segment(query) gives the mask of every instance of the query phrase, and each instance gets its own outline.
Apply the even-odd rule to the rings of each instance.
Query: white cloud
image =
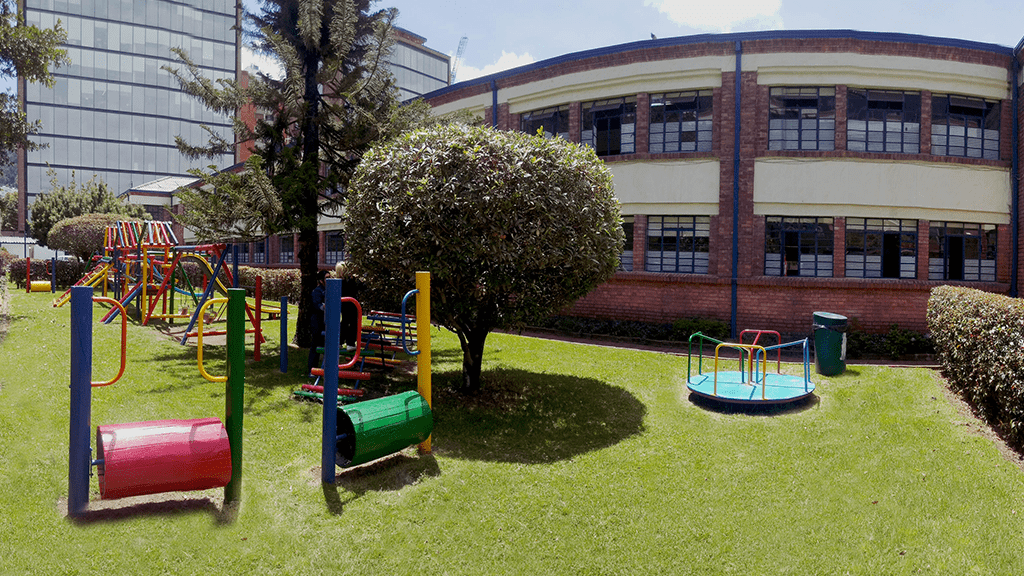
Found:
[[[487,65],[480,69],[461,63],[456,73],[456,81],[460,82],[503,71],[525,65],[535,62],[535,59],[528,53],[521,55],[502,51],[502,55],[496,62]]]
[[[666,15],[673,22],[680,25],[712,32],[731,32],[738,28],[749,30],[781,29],[783,25],[781,14],[781,0],[719,0],[712,2],[705,0],[645,0],[645,5],[653,6]]]
[[[263,73],[275,79],[280,80],[284,75],[283,66],[276,60],[266,56],[257,54],[247,47],[242,46],[242,68],[244,69],[250,66],[254,66]]]

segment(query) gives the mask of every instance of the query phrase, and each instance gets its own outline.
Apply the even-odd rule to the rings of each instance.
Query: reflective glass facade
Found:
[[[448,58],[429,50],[409,44],[404,43],[399,40],[394,43],[390,57],[391,70],[396,80],[396,85],[399,90],[399,100],[404,101],[441,88],[448,86]]]
[[[191,161],[177,151],[174,137],[179,135],[193,145],[207,142],[204,124],[232,142],[231,117],[211,112],[198,101],[180,92],[173,77],[161,66],[181,67],[169,49],[179,47],[185,50],[209,79],[235,79],[236,71],[235,1],[229,0],[24,0],[27,23],[46,28],[60,21],[69,34],[65,45],[72,64],[55,70],[55,85],[51,90],[39,84],[28,84],[24,96],[27,117],[43,123],[37,141],[50,145],[45,149],[28,153],[25,191],[29,205],[37,194],[50,189],[47,167],[53,167],[61,184],[70,180],[72,170],[80,183],[95,174],[117,193],[161,177],[185,175],[188,169],[213,164],[223,168],[234,163],[234,155]]]

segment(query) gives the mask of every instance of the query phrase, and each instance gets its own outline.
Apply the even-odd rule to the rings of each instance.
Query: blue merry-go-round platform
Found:
[[[719,341],[698,332],[690,337],[691,348],[687,362],[687,387],[693,394],[720,402],[746,404],[778,404],[798,401],[811,395],[816,387],[810,379],[809,356],[809,343],[807,339],[783,344],[777,331],[747,330],[740,335],[740,343],[733,344]],[[781,374],[781,350],[788,347],[802,347],[803,363],[803,375]],[[703,345],[708,342],[716,344],[714,362],[703,357]],[[739,366],[736,359],[723,359],[718,355],[723,348],[739,352]],[[769,372],[768,352],[777,351],[776,372]],[[774,337],[777,344],[773,346],[758,346],[758,342],[762,336]],[[692,345],[697,338],[698,349],[696,362],[694,363]],[[745,335],[754,335],[753,344],[742,344]],[[719,369],[726,365],[731,365],[741,369],[732,371]],[[694,366],[697,370],[695,375],[691,371]]]

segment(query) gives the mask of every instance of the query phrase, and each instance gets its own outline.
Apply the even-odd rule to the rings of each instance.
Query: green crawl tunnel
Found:
[[[338,466],[345,467],[359,465],[397,452],[411,445],[421,443],[429,437],[433,423],[431,410],[425,399],[416,390],[399,394],[338,407],[336,453]]]

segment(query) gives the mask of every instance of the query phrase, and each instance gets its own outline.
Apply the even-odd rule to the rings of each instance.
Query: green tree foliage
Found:
[[[51,88],[53,84],[51,68],[70,63],[66,51],[58,48],[66,39],[66,33],[59,22],[51,30],[24,25],[23,16],[17,13],[17,3],[13,0],[0,0],[0,78],[23,78],[30,82],[39,82]],[[26,116],[20,109],[16,95],[0,91],[0,165],[9,164],[13,158],[10,154],[20,147],[30,150],[38,149],[39,145],[30,140],[30,136],[37,133],[41,126],[39,122],[29,123]]]
[[[216,111],[232,115],[249,103],[270,113],[251,128],[236,117],[234,126],[238,142],[253,144],[254,159],[246,173],[235,175],[194,172],[208,182],[206,187],[180,195],[186,215],[179,220],[205,241],[229,237],[249,238],[293,230],[299,235],[298,258],[302,285],[296,342],[308,346],[311,293],[316,284],[319,216],[339,214],[348,180],[371,143],[390,136],[426,113],[425,103],[399,108],[387,58],[396,10],[371,11],[371,0],[263,0],[260,13],[247,13],[245,26],[253,49],[278,59],[284,67],[284,78],[278,81],[262,75],[252,79],[246,88],[232,81],[204,79],[184,51],[176,51],[185,69],[166,68],[176,76],[183,89]],[[193,157],[208,157],[232,150],[233,144],[211,134],[208,143],[197,147],[178,138],[179,150]]]
[[[73,172],[71,182],[66,186],[60,185],[56,179],[56,174],[50,171],[51,181],[51,191],[37,197],[30,207],[31,211],[31,233],[40,245],[49,246],[49,234],[54,225],[61,220],[91,213],[102,213],[117,214],[130,219],[149,220],[150,216],[142,206],[130,204],[116,197],[109,189],[106,183],[94,176],[81,185],[76,182]]]
[[[458,335],[462,347],[464,388],[479,389],[484,342],[494,328],[516,328],[538,320],[580,298],[615,273],[623,245],[621,218],[609,171],[589,147],[520,133],[451,124],[410,132],[368,152],[352,180],[346,209],[345,226],[352,265],[378,298],[394,301],[411,286],[417,269],[432,273],[431,310],[433,319]]]
[[[80,261],[87,262],[93,253],[101,253],[104,247],[106,227],[119,221],[132,219],[119,214],[99,213],[91,213],[61,220],[54,225],[49,232],[48,239],[50,248],[63,251],[76,256]]]
[[[0,230],[14,230],[17,224],[17,215],[18,199],[17,192],[10,192],[4,193],[0,190]]]

